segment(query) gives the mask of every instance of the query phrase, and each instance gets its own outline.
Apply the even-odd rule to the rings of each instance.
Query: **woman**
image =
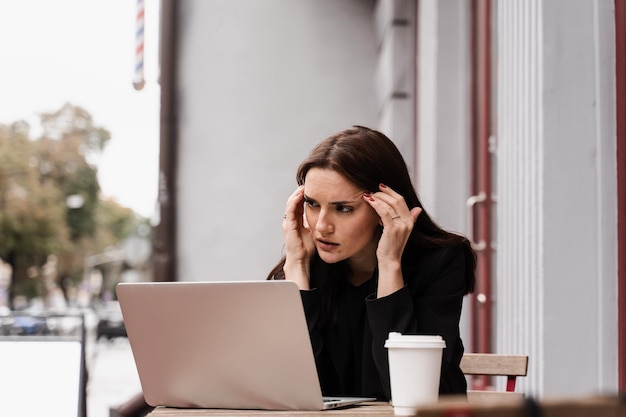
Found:
[[[268,279],[285,279],[295,281],[300,289],[323,394],[361,396],[390,400],[388,358],[384,345],[389,333],[441,335],[447,344],[443,354],[440,394],[462,394],[466,392],[466,380],[459,366],[464,349],[458,332],[463,297],[474,288],[475,255],[467,239],[439,228],[423,209],[411,182],[406,164],[394,143],[380,132],[356,125],[322,141],[301,164],[297,173],[298,189],[288,198],[282,227],[285,241],[285,256],[269,274]]]

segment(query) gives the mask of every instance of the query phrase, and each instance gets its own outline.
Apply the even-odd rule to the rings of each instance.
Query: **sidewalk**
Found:
[[[87,417],[110,417],[110,409],[124,403],[137,394],[141,392],[141,388],[130,346],[126,338],[117,338],[108,342],[103,339],[96,343],[92,338],[87,348],[87,364],[89,372],[87,387]]]

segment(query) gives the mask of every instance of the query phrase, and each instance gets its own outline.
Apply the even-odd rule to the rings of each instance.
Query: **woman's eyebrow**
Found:
[[[329,204],[336,205],[353,205],[360,201],[361,200],[356,200],[352,201],[340,201],[332,202]]]
[[[352,205],[357,203],[361,200],[355,200],[349,201],[345,200],[347,201],[334,201],[329,203],[329,204],[334,205]],[[316,200],[305,194],[303,196],[305,201],[317,202]]]

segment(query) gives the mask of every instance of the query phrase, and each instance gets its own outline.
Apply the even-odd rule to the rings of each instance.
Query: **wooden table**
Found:
[[[274,416],[279,417],[324,417],[328,416],[343,417],[394,417],[393,407],[387,402],[366,402],[358,405],[322,411],[285,411],[251,410],[200,409],[182,409],[162,407],[155,408],[147,417],[268,417]],[[476,413],[476,407],[467,403],[465,397],[447,397],[446,399],[420,408],[416,416],[421,417],[481,417],[484,415]],[[507,412],[507,417],[526,417],[522,414],[521,401],[507,404],[504,408]],[[485,416],[491,417],[491,413]]]
[[[360,405],[337,409],[322,411],[284,411],[250,410],[198,409],[183,409],[163,407],[156,407],[147,417],[260,417],[323,417],[330,416],[353,417],[361,416],[368,417],[393,417],[394,413],[391,404],[384,402],[368,402]],[[541,400],[536,404],[541,410],[541,417],[626,417],[626,398],[621,398],[617,396],[592,396],[586,397]],[[533,414],[533,410],[526,401],[516,401],[501,403],[470,404],[458,399],[447,399],[431,405],[421,407],[415,416],[420,417],[523,417],[539,415]]]
[[[344,417],[369,416],[385,416],[390,417],[394,415],[392,406],[386,402],[367,402],[356,406],[320,411],[280,411],[258,410],[236,410],[214,409],[185,409],[162,407],[155,408],[147,417],[213,417],[217,416],[240,417],[249,417],[260,416],[267,417],[272,416],[287,417],[291,416],[306,417],[333,416],[340,415]]]

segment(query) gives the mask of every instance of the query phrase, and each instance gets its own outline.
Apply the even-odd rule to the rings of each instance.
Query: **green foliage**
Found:
[[[114,241],[119,241],[131,235],[137,226],[139,219],[131,209],[122,206],[114,200],[110,199],[101,200],[97,212],[97,219],[99,224],[106,224],[107,226],[106,230],[101,230],[101,232],[105,232],[109,234],[108,238]]]
[[[50,113],[45,113],[41,115],[41,124],[44,131],[43,136],[52,139],[62,139],[71,141],[76,140],[81,147],[80,153],[84,156],[101,153],[110,139],[110,133],[104,128],[95,126],[92,117],[86,110],[68,103],[56,112]]]
[[[38,290],[30,272],[38,269],[52,253],[57,257],[59,278],[77,280],[82,277],[84,257],[88,255],[101,252],[131,235],[140,220],[131,209],[126,208],[111,200],[101,200],[96,166],[88,161],[94,161],[104,149],[110,138],[109,132],[105,129],[94,125],[91,115],[82,108],[66,104],[59,111],[41,115],[42,135],[37,138],[30,138],[30,126],[21,120],[9,126],[0,125],[0,257],[13,265],[12,295],[20,293],[31,296]]]
[[[14,260],[14,275],[16,279],[25,279],[26,269],[31,263],[35,263],[45,258],[47,254],[61,251],[67,248],[68,240],[68,231],[64,219],[65,213],[64,208],[56,203],[61,198],[60,191],[49,183],[42,181],[33,158],[33,143],[23,134],[24,124],[19,124],[0,128],[0,237],[0,257]]]

